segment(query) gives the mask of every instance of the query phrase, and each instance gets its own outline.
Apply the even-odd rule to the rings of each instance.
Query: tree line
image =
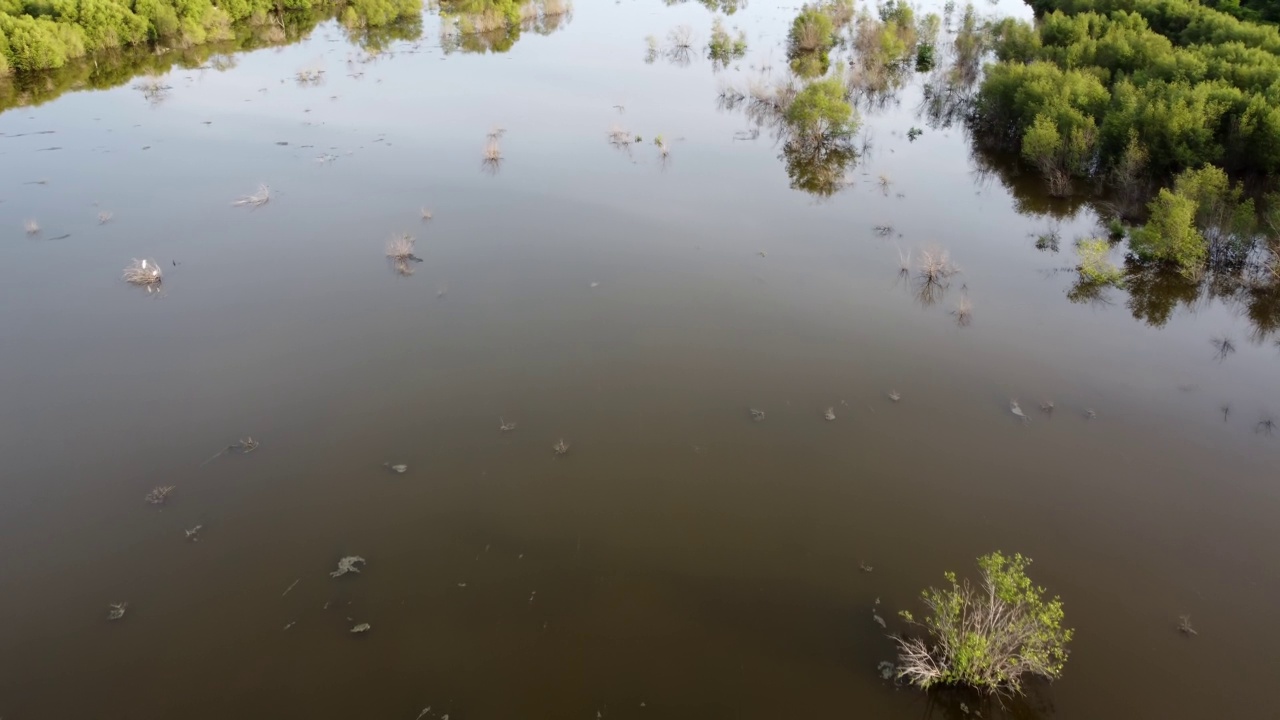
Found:
[[[337,13],[344,24],[353,29],[382,27],[421,12],[420,0],[0,0],[0,75],[58,69],[77,58],[96,53],[136,47],[159,46],[180,49],[236,39],[238,25],[260,27],[284,40],[289,14],[326,10]]]

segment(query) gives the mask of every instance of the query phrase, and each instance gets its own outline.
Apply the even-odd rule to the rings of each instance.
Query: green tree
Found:
[[[1161,189],[1155,199],[1149,204],[1150,218],[1146,224],[1132,233],[1130,241],[1130,249],[1139,259],[1173,265],[1188,277],[1197,276],[1202,269],[1208,254],[1206,242],[1195,226],[1197,207],[1195,200],[1167,189]]]
[[[836,76],[810,82],[799,92],[786,110],[784,119],[793,136],[809,141],[848,139],[856,131],[860,121],[854,109],[846,100],[844,86]]]

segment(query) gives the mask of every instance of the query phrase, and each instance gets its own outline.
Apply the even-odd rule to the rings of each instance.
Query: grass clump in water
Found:
[[[125,269],[123,273],[123,279],[130,284],[144,286],[156,285],[162,282],[162,273],[160,267],[154,260],[146,259],[134,259]]]
[[[233,202],[233,206],[238,206],[259,207],[268,203],[271,198],[271,192],[269,186],[264,184],[260,184],[257,190],[252,194],[244,196]]]
[[[393,236],[387,243],[386,254],[391,261],[396,272],[401,275],[408,276],[414,274],[412,264],[422,262],[421,258],[414,253],[415,239],[407,233],[400,233]]]

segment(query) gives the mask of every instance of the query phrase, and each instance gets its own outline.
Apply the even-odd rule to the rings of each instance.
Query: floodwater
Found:
[[[898,610],[920,611],[918,591],[996,548],[1033,557],[1032,578],[1062,598],[1076,637],[1063,679],[982,717],[1188,719],[1269,715],[1278,660],[1280,441],[1257,423],[1280,411],[1280,355],[1268,330],[1240,306],[1191,293],[1155,323],[1123,289],[1093,303],[1071,303],[1072,238],[1092,232],[1096,218],[1083,206],[1053,220],[1021,179],[986,172],[963,130],[921,121],[919,78],[884,108],[862,112],[874,146],[848,174],[853,186],[826,199],[793,190],[768,130],[752,141],[743,114],[717,108],[718,84],[785,70],[784,35],[794,8],[755,1],[727,19],[748,33],[749,56],[718,74],[697,49],[689,65],[644,61],[644,38],[687,23],[703,45],[714,17],[701,4],[579,2],[571,21],[544,35],[525,33],[506,53],[444,53],[430,12],[420,41],[370,61],[330,23],[299,44],[239,55],[227,71],[174,69],[158,103],[129,86],[75,94],[0,114],[0,557],[0,718],[670,718],[965,717],[975,698],[894,687],[875,668],[893,657]],[[898,254],[938,245],[963,269],[940,302],[927,306],[898,274]],[[131,258],[156,258],[165,273],[159,293],[126,285],[119,275]],[[418,238],[412,276],[397,275],[384,253],[398,231]],[[491,127],[503,127],[501,166],[484,171],[482,153]],[[1062,252],[1040,252],[1031,236],[1060,221]],[[644,138],[627,153],[606,142],[614,123]],[[359,575],[328,576],[346,554],[368,559]],[[231,206],[262,183],[273,193],[261,208]],[[963,291],[973,301],[972,323],[961,327],[952,313]],[[142,502],[153,486],[176,487],[162,507]],[[251,454],[218,451],[248,436],[260,444]],[[295,83],[302,68],[324,69],[320,85]],[[1028,15],[1024,6],[1002,2],[979,12]],[[1177,633],[1178,616],[1190,614],[1197,636]],[[1221,357],[1211,338],[1230,337],[1236,351]],[[661,133],[671,150],[664,163],[650,140]],[[129,603],[124,619],[107,621],[114,602]]]

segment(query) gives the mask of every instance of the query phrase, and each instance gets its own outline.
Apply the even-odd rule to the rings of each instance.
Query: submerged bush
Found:
[[[800,90],[785,112],[785,120],[793,136],[806,142],[847,139],[857,130],[859,119],[851,105],[845,100],[845,87],[837,77],[813,81]]]
[[[1150,215],[1147,224],[1132,233],[1130,247],[1137,259],[1173,265],[1187,277],[1197,277],[1206,268],[1213,270],[1240,269],[1258,244],[1257,218],[1253,201],[1245,197],[1240,183],[1232,183],[1220,167],[1206,166],[1181,173],[1175,178],[1172,188],[1163,188],[1148,207]]]
[[[1123,278],[1123,272],[1109,261],[1111,247],[1107,240],[1098,238],[1079,240],[1077,244],[1077,253],[1080,258],[1079,273],[1081,282],[1093,285],[1121,285]]]
[[[1045,599],[1044,589],[1034,585],[1024,572],[1031,561],[1019,554],[1009,557],[997,552],[978,558],[982,583],[976,587],[967,580],[960,581],[953,572],[944,573],[950,588],[929,588],[921,594],[931,613],[918,622],[905,610],[901,617],[925,630],[927,638],[896,636],[899,647],[898,677],[924,689],[940,685],[968,686],[989,693],[1020,693],[1025,675],[1054,679],[1060,677],[1067,658],[1066,648],[1074,631],[1062,627],[1064,615],[1060,598]]]
[[[803,77],[816,77],[826,73],[829,66],[829,52],[836,42],[836,25],[831,16],[818,5],[805,5],[795,19],[788,34],[787,53],[792,71]]]
[[[794,20],[788,35],[788,55],[793,57],[806,53],[820,52],[825,53],[835,44],[835,27],[830,17],[815,6],[805,6]]]
[[[1133,232],[1130,239],[1130,249],[1139,259],[1174,265],[1186,276],[1198,275],[1207,257],[1207,247],[1204,239],[1195,226],[1197,203],[1192,199],[1164,188],[1149,205],[1150,217],[1147,223]]]
[[[713,27],[707,49],[708,58],[711,59],[714,67],[726,67],[730,62],[740,59],[745,55],[747,48],[746,34],[740,30],[736,36],[731,35],[720,19],[716,18],[713,22]]]

